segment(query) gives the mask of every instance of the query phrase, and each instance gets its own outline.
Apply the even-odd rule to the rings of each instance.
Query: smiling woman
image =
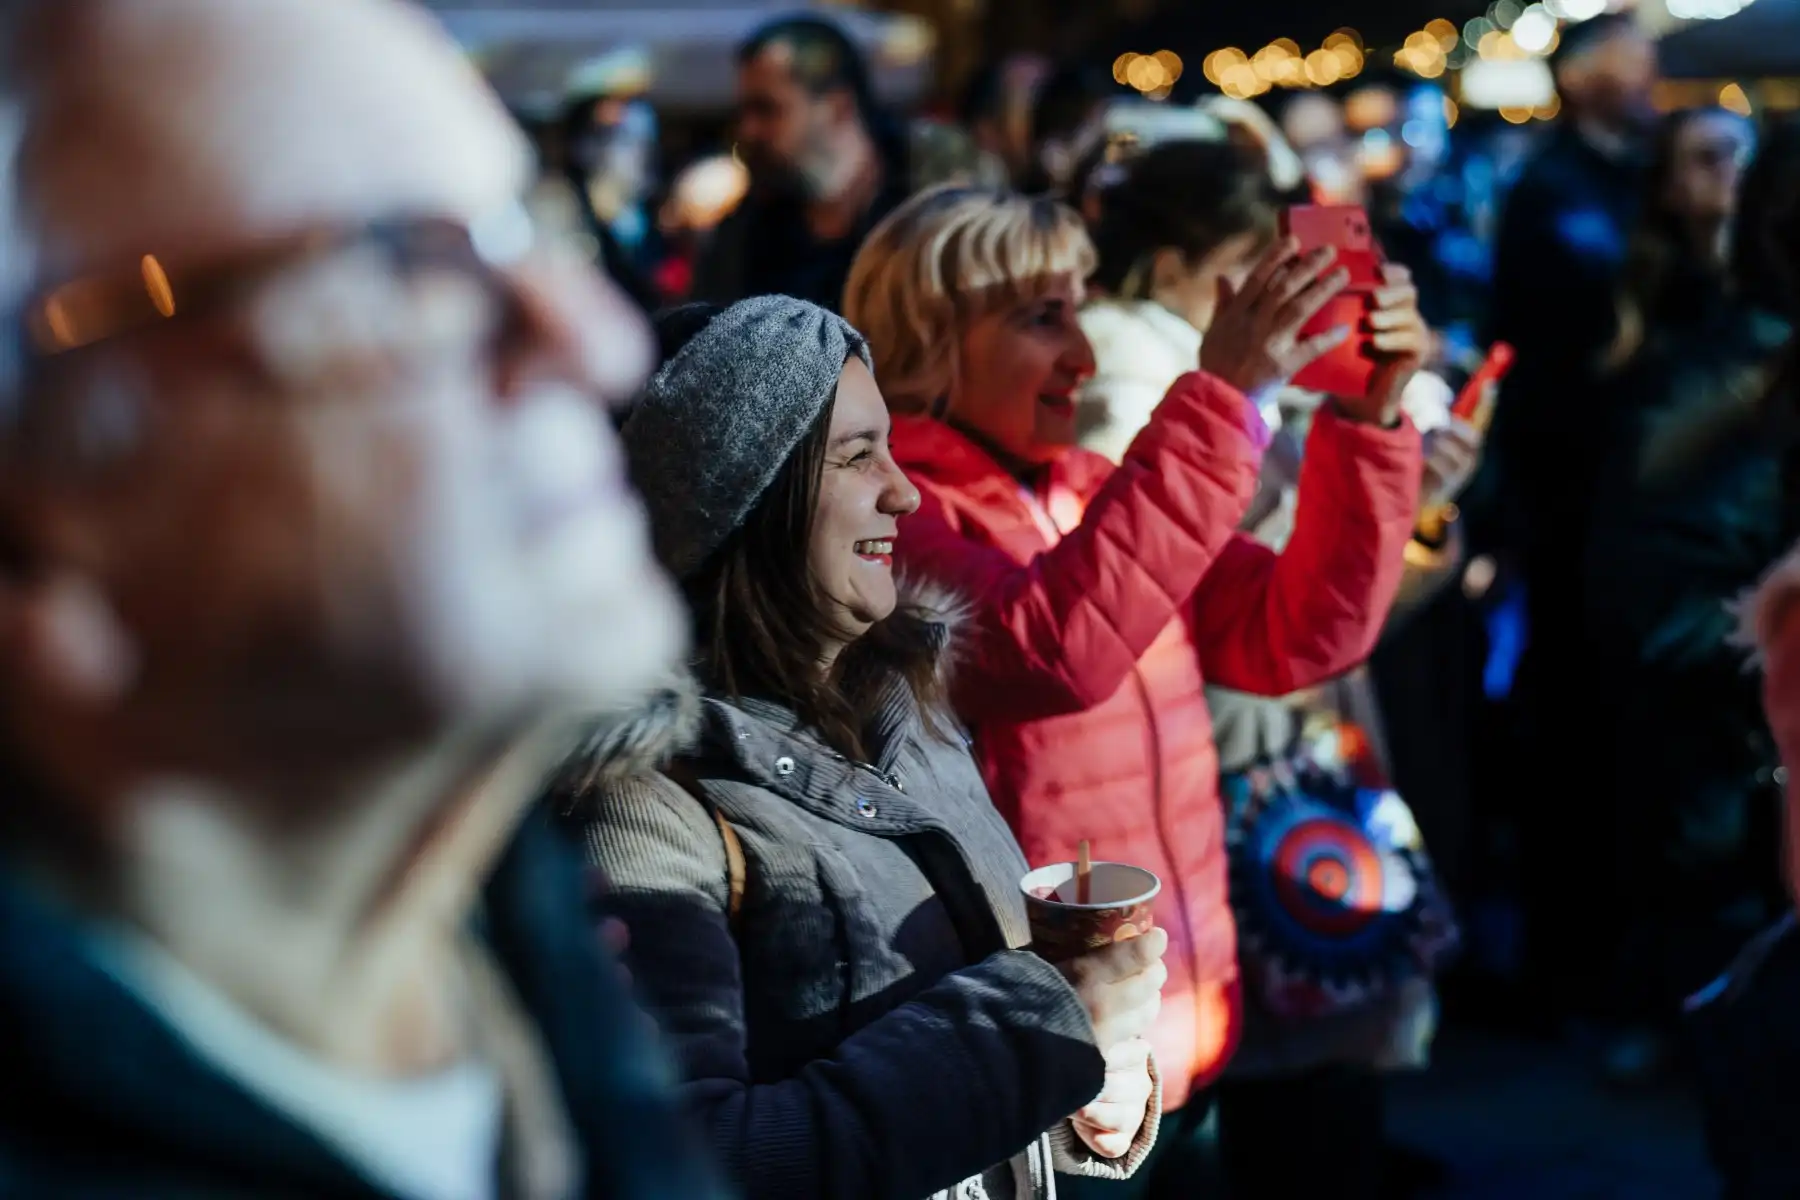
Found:
[[[798,301],[769,297],[731,307],[688,305],[665,314],[656,323],[666,362],[625,427],[637,482],[650,503],[659,548],[689,597],[704,682],[730,697],[771,697],[790,705],[842,753],[863,758],[862,718],[872,686],[896,669],[928,711],[941,700],[934,690],[936,650],[921,613],[900,605],[891,562],[900,517],[917,508],[918,496],[888,453],[889,417],[855,331]],[[676,446],[689,461],[670,461]]]
[[[1159,1110],[1144,1032],[1158,1007],[1164,939],[1158,932],[1077,959],[1064,974],[1030,952],[1020,882],[1027,869],[945,707],[954,618],[950,605],[896,583],[892,556],[920,499],[889,450],[890,420],[859,333],[815,304],[767,296],[722,309],[690,306],[661,321],[666,360],[622,430],[663,558],[684,585],[694,614],[698,705],[683,686],[600,728],[571,769],[573,804],[591,860],[613,887],[608,909],[632,928],[630,969],[677,1044],[695,1107],[745,1195],[754,1199],[886,1195],[1045,1200],[1051,1170],[1109,1178],[1128,1177],[1153,1140]]]
[[[1082,839],[1105,838],[1107,857],[1151,870],[1167,884],[1157,899],[1156,925],[1171,934],[1169,1006],[1151,1037],[1173,1110],[1190,1101],[1183,1128],[1203,1129],[1208,1086],[1223,1069],[1239,1033],[1241,1011],[1216,757],[1203,691],[1208,680],[1276,696],[1325,680],[1362,660],[1396,591],[1419,492],[1419,442],[1411,427],[1328,409],[1315,421],[1296,533],[1280,558],[1235,534],[1253,493],[1267,431],[1249,397],[1290,376],[1331,344],[1298,333],[1344,283],[1326,259],[1278,241],[1220,299],[1205,343],[1164,391],[1117,466],[1077,446],[1072,395],[1096,364],[1075,312],[1095,255],[1076,213],[1052,203],[979,188],[951,187],[913,197],[871,233],[851,270],[844,314],[865,330],[892,408],[894,456],[924,492],[918,512],[901,522],[900,564],[959,588],[970,601],[968,643],[952,693],[998,805],[1033,862],[1075,861]],[[1190,1188],[1202,1167],[1171,1151],[1156,1169],[1157,1183]]]

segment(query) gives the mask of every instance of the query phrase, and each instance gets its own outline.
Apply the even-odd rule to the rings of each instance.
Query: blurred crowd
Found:
[[[1427,80],[1188,105],[1128,98],[1104,70],[1017,54],[981,69],[952,113],[888,112],[856,43],[821,16],[776,18],[739,46],[730,128],[675,139],[636,90],[582,77],[550,120],[508,111],[426,13],[398,0],[18,0],[0,16],[0,766],[11,794],[0,849],[0,1197],[921,1198],[1427,1196],[1448,1168],[1389,1141],[1383,1101],[1394,1073],[1424,1070],[1446,1020],[1551,1038],[1612,1084],[1690,1087],[1730,1197],[1800,1195],[1791,1087],[1800,1041],[1783,750],[1800,751],[1800,457],[1789,347],[1800,263],[1800,124],[1715,108],[1658,112],[1656,43],[1628,14],[1568,24],[1551,58],[1561,115],[1529,129],[1462,111]]]

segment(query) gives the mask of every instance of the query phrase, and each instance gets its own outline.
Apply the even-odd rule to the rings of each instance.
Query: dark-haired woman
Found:
[[[606,907],[630,928],[629,967],[676,1049],[692,1105],[731,1175],[749,1198],[870,1197],[1034,1200],[1051,1195],[1050,1171],[1126,1178],[1152,1144],[1161,1108],[1144,1036],[1158,1011],[1166,936],[1158,930],[1054,968],[1030,952],[1019,882],[1027,867],[943,701],[951,629],[946,609],[896,583],[893,543],[920,499],[888,451],[889,418],[861,337],[835,316],[802,301],[770,296],[719,310],[679,310],[664,321],[671,355],[627,420],[623,435],[663,562],[684,586],[693,612],[702,699],[686,730],[680,701],[666,698],[600,732],[571,780],[586,847],[611,888]],[[665,774],[644,772],[678,738],[681,752]]]
[[[1738,186],[1756,143],[1752,125],[1744,118],[1723,108],[1697,108],[1674,112],[1664,119],[1657,133],[1642,214],[1629,247],[1618,304],[1618,329],[1606,364],[1615,371],[1630,364],[1651,341],[1667,341],[1707,327],[1709,322],[1731,320],[1727,314],[1732,230],[1738,202]]]
[[[1598,475],[1585,588],[1589,653],[1604,657],[1614,690],[1593,726],[1611,802],[1609,849],[1619,867],[1597,892],[1617,898],[1618,912],[1596,914],[1602,927],[1621,931],[1606,1015],[1617,1027],[1604,1065],[1630,1078],[1657,1067],[1683,999],[1721,971],[1739,946],[1778,909],[1776,750],[1761,715],[1756,678],[1745,671],[1728,602],[1759,578],[1783,548],[1779,457],[1758,421],[1759,406],[1790,334],[1785,315],[1795,294],[1771,238],[1800,185],[1800,145],[1791,132],[1774,136],[1746,177],[1753,132],[1734,114],[1708,109],[1669,118],[1622,308],[1622,325],[1631,353],[1612,380],[1613,445]]]
[[[1784,767],[1776,777],[1786,795],[1782,849],[1790,904],[1782,920],[1749,943],[1729,973],[1690,1002],[1689,1028],[1698,1044],[1694,1059],[1704,1095],[1710,1148],[1728,1200],[1775,1200],[1800,1194],[1800,1147],[1792,1133],[1800,1124],[1800,1098],[1791,1084],[1800,1068],[1800,1029],[1792,1016],[1800,1006],[1800,936],[1794,909],[1800,902],[1800,547],[1792,546],[1800,531],[1800,363],[1791,344],[1762,361],[1776,376],[1762,392],[1733,397],[1731,426],[1748,431],[1770,455],[1783,459],[1776,515],[1789,550],[1742,608],[1747,639],[1759,649],[1763,707]],[[1785,318],[1790,329],[1800,325],[1800,130],[1800,120],[1790,117],[1765,127],[1761,149],[1745,183],[1735,258],[1754,285],[1753,295]]]
[[[1099,264],[1091,283],[1099,297],[1084,307],[1079,323],[1094,349],[1096,373],[1083,387],[1077,404],[1080,444],[1118,462],[1176,379],[1194,369],[1203,335],[1212,322],[1222,282],[1240,285],[1274,238],[1279,203],[1260,158],[1230,142],[1180,141],[1159,146],[1131,165],[1121,181],[1105,193],[1094,239]]]

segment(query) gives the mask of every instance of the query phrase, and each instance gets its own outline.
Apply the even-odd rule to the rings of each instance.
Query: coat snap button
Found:
[[[776,773],[780,776],[785,777],[790,776],[795,772],[796,764],[792,757],[782,756],[776,760],[774,765]]]
[[[866,818],[874,818],[878,812],[877,806],[865,797],[859,797],[856,803],[857,813]]]
[[[1787,767],[1776,767],[1772,774],[1774,783],[1784,786],[1787,782],[1789,775]]]

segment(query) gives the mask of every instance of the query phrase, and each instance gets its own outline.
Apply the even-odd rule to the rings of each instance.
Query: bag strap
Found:
[[[747,884],[747,863],[739,836],[734,828],[715,807],[711,812],[720,832],[727,860],[728,898],[728,921],[734,933],[739,928],[741,911]]]
[[[670,763],[663,772],[701,803],[711,815],[720,833],[726,859],[728,892],[727,920],[734,935],[739,931],[741,912],[747,887],[747,860],[738,833],[706,793],[698,777],[684,764]]]

